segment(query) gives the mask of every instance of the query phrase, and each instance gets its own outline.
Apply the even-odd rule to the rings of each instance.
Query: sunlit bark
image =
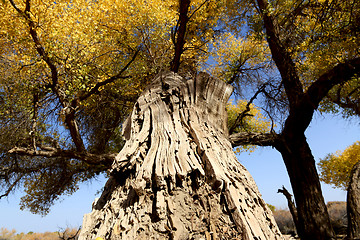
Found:
[[[282,239],[271,212],[259,194],[256,184],[245,168],[237,161],[227,135],[226,116],[225,105],[232,91],[232,87],[205,74],[201,74],[195,79],[186,80],[173,73],[169,72],[158,77],[142,94],[135,105],[124,129],[127,142],[113,164],[112,175],[107,183],[101,198],[94,203],[93,211],[85,216],[80,239],[93,239],[100,237],[107,239],[198,239],[206,237],[206,239]]]

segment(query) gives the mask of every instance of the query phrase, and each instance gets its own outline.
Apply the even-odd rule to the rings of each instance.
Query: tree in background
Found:
[[[349,185],[351,177],[351,172],[356,164],[360,159],[360,142],[358,141],[353,144],[342,151],[338,151],[334,153],[328,154],[325,158],[321,159],[318,164],[320,171],[320,179],[324,182],[332,185],[337,188],[347,191]]]
[[[195,179],[210,183],[215,191],[224,186],[220,199],[210,199],[206,205],[201,196],[194,195],[207,214],[212,200],[227,204],[240,233],[244,228],[241,218],[251,214],[239,213],[239,209],[230,207],[243,205],[232,201],[228,174],[235,169],[231,168],[222,173],[216,172],[208,152],[220,139],[227,152],[230,147],[225,144],[229,139],[234,147],[246,144],[275,147],[282,155],[290,178],[299,215],[299,234],[302,239],[330,239],[334,236],[322,195],[314,159],[304,133],[319,106],[330,109],[345,103],[355,103],[359,88],[356,75],[359,71],[358,33],[359,5],[356,1],[262,1],[149,1],[88,2],[74,1],[70,3],[26,1],[20,4],[10,0],[1,4],[1,16],[6,22],[1,27],[1,65],[3,69],[1,99],[4,104],[1,116],[2,132],[2,177],[5,194],[24,183],[27,188],[23,204],[35,212],[46,213],[53,202],[61,195],[75,191],[79,182],[85,181],[113,167],[112,176],[102,198],[95,205],[94,211],[112,211],[110,200],[115,190],[133,191],[127,203],[133,207],[139,199],[152,196],[151,220],[162,221],[172,214],[169,206],[161,204],[166,189],[172,189],[190,177],[185,189],[200,188]],[[196,78],[198,71],[210,68],[212,75],[235,87],[237,95],[248,100],[247,107],[255,102],[278,127],[278,132],[271,128],[267,133],[244,131],[236,132],[245,118],[251,117],[248,108],[240,113],[227,134],[221,104],[230,90],[205,75]],[[183,160],[165,164],[178,167],[162,171],[160,166],[166,166],[160,160],[166,158],[150,147],[157,143],[165,149],[176,147],[163,144],[166,139],[182,139],[190,136],[189,144],[181,144],[192,151],[172,151],[193,162],[180,166]],[[179,116],[171,115],[170,122],[176,119],[194,124],[200,119],[199,128],[188,123],[180,126],[187,128],[180,137],[171,135],[176,132],[169,128],[162,132],[163,125],[154,126],[157,111],[165,115],[177,112],[179,103],[182,107]],[[200,115],[185,113],[183,107],[194,103],[195,97],[214,99],[213,105],[199,101],[194,105]],[[166,229],[156,228],[171,237],[177,224],[170,216]],[[112,166],[115,154],[124,144],[119,134],[121,130],[125,133],[126,145]],[[118,223],[109,216],[109,221],[122,231],[129,226],[128,222]],[[206,92],[212,88],[210,83],[222,88],[223,94]],[[169,69],[179,73],[182,78],[169,74],[157,75]],[[160,162],[144,162],[149,153]],[[126,180],[118,176],[132,176],[134,181]],[[156,76],[161,76],[154,85],[149,84]],[[211,174],[205,181],[201,178],[206,172]],[[190,168],[198,171],[189,170],[193,175],[182,174]],[[255,207],[262,203],[256,196]],[[130,120],[124,123],[125,117],[131,113]],[[151,86],[139,97],[146,85]],[[212,232],[213,226],[209,225],[206,232]],[[229,158],[230,166],[237,163]],[[131,106],[137,100],[135,108],[131,111]],[[184,152],[190,152],[189,157],[184,157]],[[257,208],[267,213],[266,207]],[[152,193],[142,191],[150,188]],[[163,137],[160,132],[169,133]],[[210,139],[207,145],[203,139]],[[162,101],[170,104],[159,105]],[[139,139],[148,144],[140,144]],[[64,127],[58,128],[55,123]]]
[[[360,64],[358,47],[359,39],[355,21],[359,18],[359,4],[355,1],[277,1],[257,0],[249,16],[251,27],[259,44],[263,42],[268,45],[270,56],[279,73],[268,73],[268,78],[262,77],[257,86],[265,86],[262,95],[266,97],[263,106],[267,106],[267,112],[272,113],[276,112],[273,118],[281,116],[277,125],[282,127],[278,133],[256,135],[263,140],[261,144],[275,147],[281,153],[289,175],[295,199],[299,221],[298,234],[303,239],[332,239],[334,235],[322,194],[314,159],[304,133],[309,125],[316,110],[321,106],[325,108],[334,107],[333,102],[329,100],[334,89],[347,89],[340,92],[341,99],[357,95],[359,90],[357,76]],[[239,77],[247,80],[248,72],[244,63],[247,58],[236,58],[226,70],[225,76],[229,76],[230,81]]]
[[[281,235],[269,209],[261,198],[254,181],[244,167],[237,161],[228,138],[225,105],[232,91],[231,86],[206,74],[199,74],[197,68],[207,52],[208,44],[217,34],[216,26],[224,15],[225,3],[216,1],[153,1],[145,3],[141,1],[95,2],[88,1],[58,2],[27,1],[17,2],[12,0],[3,2],[1,13],[6,22],[2,27],[2,58],[5,75],[2,79],[3,98],[9,112],[3,113],[4,136],[11,140],[3,146],[2,173],[6,195],[17,186],[24,184],[26,193],[22,205],[37,213],[47,213],[51,204],[62,194],[70,194],[77,189],[78,183],[90,179],[100,172],[111,169],[110,177],[100,199],[94,203],[93,212],[85,217],[80,239],[92,239],[98,237],[106,239],[147,237],[186,239],[202,235],[227,238],[232,237],[274,239],[280,239]],[[126,142],[124,146],[119,133],[122,129]],[[116,159],[113,152],[122,148]]]
[[[320,179],[326,183],[331,184],[340,189],[347,190],[347,205],[348,227],[348,239],[355,239],[360,238],[360,213],[359,211],[360,197],[359,186],[358,188],[360,173],[360,142],[358,141],[352,145],[348,147],[343,151],[338,151],[334,154],[330,154],[323,159],[322,158],[318,164],[320,169]]]

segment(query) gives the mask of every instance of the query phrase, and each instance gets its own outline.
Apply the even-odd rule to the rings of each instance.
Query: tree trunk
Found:
[[[347,239],[351,240],[360,239],[360,181],[359,183],[360,177],[360,161],[354,165],[354,166],[351,172],[350,181],[347,194],[347,207],[348,229],[348,234]]]
[[[322,194],[319,178],[316,170],[315,161],[304,135],[300,136],[283,136],[283,141],[279,144],[276,147],[282,155],[287,169],[292,187],[297,208],[298,222],[297,229],[299,237],[304,240],[324,240],[335,239],[335,235],[331,225],[327,209]]]
[[[124,147],[115,160],[111,175],[99,200],[94,203],[92,212],[84,216],[83,227],[79,239],[94,239],[98,237],[109,239],[228,239],[236,238],[245,240],[260,239],[283,239],[271,213],[258,191],[256,184],[248,172],[236,159],[227,135],[226,116],[225,105],[232,91],[232,87],[205,74],[201,74],[194,80],[186,80],[176,74],[170,72],[161,75],[142,93],[134,107],[131,115],[124,125],[124,135],[127,141]]]

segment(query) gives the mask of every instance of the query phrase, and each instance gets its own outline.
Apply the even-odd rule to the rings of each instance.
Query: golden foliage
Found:
[[[215,76],[226,81],[230,80],[232,76],[239,74],[241,72],[249,72],[258,68],[266,64],[270,61],[271,57],[269,49],[264,39],[262,40],[258,40],[253,36],[242,37],[230,32],[226,32],[213,41],[213,51],[211,52],[211,56],[213,63],[208,71],[214,76]]]
[[[260,109],[253,104],[249,104],[249,111],[246,111],[248,102],[244,100],[238,100],[236,104],[235,104],[230,100],[227,105],[228,121],[228,127],[230,128],[235,124],[238,117],[241,113],[246,112],[246,114],[240,123],[236,124],[234,132],[250,132],[261,133],[270,132],[272,125],[271,121],[262,114]],[[253,152],[257,147],[253,145],[243,145],[245,146],[240,146],[235,149],[235,153],[239,153],[245,151]]]
[[[320,169],[320,179],[324,182],[328,184],[332,184],[334,187],[344,189],[342,190],[347,190],[348,185],[350,180],[350,174],[353,167],[360,159],[360,142],[358,141],[348,147],[343,151],[337,151],[336,153],[327,155],[325,158],[321,159],[318,165]]]
[[[175,0],[163,1],[154,0],[146,1],[135,0],[95,1],[84,0],[64,1],[32,0],[26,1],[6,0],[0,2],[0,73],[0,100],[3,106],[0,110],[1,140],[7,142],[1,149],[5,152],[16,146],[23,146],[29,148],[32,140],[36,140],[37,146],[43,145],[72,151],[75,144],[69,131],[65,103],[76,103],[74,119],[79,125],[79,131],[84,139],[86,151],[97,154],[119,151],[122,145],[119,126],[129,112],[132,103],[158,72],[169,68],[174,50],[173,40],[176,34],[179,2]],[[24,185],[26,194],[22,199],[21,208],[28,208],[35,213],[46,214],[53,203],[62,195],[70,194],[77,190],[79,183],[87,180],[104,170],[104,166],[90,166],[79,161],[67,158],[19,157],[21,168],[32,167],[24,174],[12,175],[12,180]],[[182,65],[188,70],[195,70],[201,61],[205,61],[211,40],[216,37],[215,28],[220,20],[225,17],[225,10],[230,1],[213,1],[193,0],[190,6],[185,48],[182,57]],[[101,86],[91,96],[82,98],[92,91],[97,84],[107,81],[120,73],[119,78]],[[6,160],[9,166],[13,166],[10,155]],[[35,129],[36,138],[28,135]],[[132,64],[123,71],[133,59]],[[21,181],[15,180],[21,175]],[[33,143],[31,149],[36,149]],[[36,97],[39,101],[34,104]]]
[[[58,93],[63,94],[67,104],[89,93],[97,84],[102,83],[121,72],[121,78],[99,87],[95,94],[78,102],[74,115],[80,126],[80,132],[86,139],[87,150],[94,153],[116,151],[121,147],[120,124],[128,113],[133,102],[154,76],[161,71],[168,69],[173,58],[174,42],[177,27],[179,0],[162,1],[156,0],[106,0],[102,1],[82,0],[65,1],[33,0],[26,1],[14,0],[2,0],[0,4],[0,102],[2,107],[0,111],[0,145],[5,154],[9,147],[28,145],[33,121],[37,121],[36,140],[49,146],[55,141],[64,149],[74,149],[74,143],[66,130],[66,116]],[[228,82],[234,78],[238,81],[249,76],[246,87],[258,86],[269,78],[279,75],[274,69],[261,18],[251,0],[192,0],[189,12],[189,19],[181,63],[185,71],[207,70],[215,76]],[[272,2],[273,6],[267,10],[277,18],[281,32],[281,39],[294,60],[300,77],[305,88],[335,64],[359,55],[358,25],[354,24],[360,8],[357,1],[286,0]],[[23,207],[29,207],[34,212],[45,213],[60,194],[70,194],[77,190],[78,183],[89,179],[104,168],[94,169],[79,163],[71,166],[70,159],[59,159],[52,162],[37,158],[23,157],[21,166],[34,166],[42,169],[28,173],[19,183],[25,184],[27,194],[23,199]],[[268,132],[271,124],[254,105],[235,131]],[[235,104],[229,103],[229,126],[233,124],[238,115],[245,110],[246,101],[240,101]],[[345,95],[358,87],[359,82],[354,80],[346,89]],[[54,70],[56,74],[56,86],[59,90],[56,95],[51,88],[54,83]],[[38,115],[34,110],[35,95],[39,98]],[[107,134],[104,129],[112,129],[111,138],[103,140]],[[260,69],[268,70],[269,76],[259,74]],[[134,58],[134,62],[123,72],[124,67]],[[49,67],[49,61],[54,65],[55,70]],[[101,141],[106,142],[106,146],[99,146]],[[253,150],[249,145],[243,148]],[[300,14],[294,14],[300,9]]]

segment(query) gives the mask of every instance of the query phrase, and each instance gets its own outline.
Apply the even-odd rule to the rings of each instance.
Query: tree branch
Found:
[[[42,44],[36,30],[36,26],[35,22],[31,19],[30,10],[30,0],[26,0],[26,6],[24,11],[21,11],[12,0],[10,0],[13,7],[24,17],[28,24],[29,28],[29,32],[32,39],[35,45],[36,50],[40,56],[45,62],[50,69],[51,73],[51,78],[52,82],[49,86],[58,98],[63,108],[63,114],[65,114],[65,122],[68,127],[71,136],[78,151],[82,152],[85,151],[85,147],[79,132],[78,126],[75,119],[75,111],[77,107],[77,101],[70,103],[67,99],[66,94],[59,88],[58,83],[58,72],[56,67],[52,60],[49,56]]]
[[[33,94],[33,113],[32,122],[33,120],[32,128],[31,132],[30,132],[32,144],[33,149],[36,150],[36,138],[37,124],[38,116],[39,98],[39,94],[35,92]]]
[[[293,109],[286,121],[285,126],[283,132],[294,134],[299,133],[303,133],[309,125],[312,119],[314,112],[318,107],[322,99],[324,99],[331,89],[333,87],[338,84],[344,83],[352,79],[353,76],[360,73],[360,58],[356,58],[339,64],[332,68],[322,75],[309,87],[307,91],[302,97],[297,104]]]
[[[313,105],[317,107],[322,99],[325,97],[333,86],[343,83],[352,79],[355,75],[360,73],[360,58],[358,57],[344,62],[337,65],[319,77],[318,80],[313,83],[308,89],[306,93],[309,99]]]
[[[189,21],[189,17],[187,16],[190,4],[190,0],[180,0],[179,7],[179,27],[175,29],[174,37],[175,36],[177,32],[177,39],[175,43],[175,51],[173,60],[171,64],[170,70],[176,73],[179,69],[180,63],[181,54],[183,53],[183,48],[185,43],[185,39],[187,22]]]
[[[21,175],[19,176],[18,176],[14,182],[8,187],[4,194],[0,195],[0,199],[4,197],[7,197],[12,191],[16,186],[23,176]]]
[[[57,157],[72,158],[80,160],[88,164],[95,165],[102,164],[110,167],[113,162],[115,158],[116,154],[93,154],[86,152],[80,152],[72,150],[65,150],[46,146],[42,146],[40,150],[35,150],[27,148],[15,147],[7,152],[11,154],[16,154],[24,156],[37,157],[46,157],[50,158]]]
[[[139,47],[128,63],[121,69],[119,73],[109,78],[108,79],[98,83],[88,92],[78,97],[78,101],[82,101],[88,98],[92,95],[98,93],[100,87],[101,87],[113,82],[118,79],[125,78],[129,78],[129,76],[122,76],[122,75],[134,61],[136,58],[141,49],[140,47]]]
[[[229,136],[229,140],[231,143],[233,148],[241,145],[246,145],[248,144],[262,146],[274,146],[277,144],[278,138],[278,134],[274,133],[255,133],[242,132],[238,133],[235,133]]]
[[[248,112],[251,110],[250,107],[250,106],[260,93],[263,92],[266,86],[266,84],[263,84],[257,91],[254,95],[248,102],[246,106],[246,109],[239,114],[236,119],[234,123],[230,128],[229,130],[229,134],[233,134],[236,128],[243,120],[246,116],[249,116]]]
[[[195,13],[201,9],[202,6],[203,8],[203,4],[204,5],[210,0],[205,0],[202,4],[201,3],[199,7],[198,5],[198,8],[194,10],[191,14],[188,19],[190,20],[194,15]]]
[[[297,209],[293,200],[292,201],[292,196],[284,186],[283,185],[282,189],[278,189],[278,193],[281,193],[286,197],[289,209],[291,214],[293,218],[294,223],[296,227],[296,229],[300,229],[298,227],[299,225],[298,220],[298,216]]]
[[[240,59],[236,62],[238,62],[237,66],[235,66],[235,68],[231,77],[226,83],[231,84],[235,82],[238,77],[239,79],[239,75],[244,72],[248,70],[253,70],[251,69],[244,69],[242,68],[245,64],[250,58],[250,56],[247,57],[243,59],[241,53],[240,54]]]
[[[75,240],[78,236],[81,229],[81,227],[79,227],[75,234],[74,234],[70,236],[68,236],[69,234],[67,233],[67,229],[63,230],[62,232],[58,231],[58,237],[62,240]]]
[[[303,87],[297,73],[296,67],[289,52],[286,49],[280,38],[279,26],[278,24],[272,15],[271,11],[271,7],[268,0],[257,0],[258,5],[264,24],[266,31],[267,37],[267,41],[269,45],[272,57],[280,73],[289,102],[291,112],[293,106],[297,105],[299,99],[303,94]]]
[[[35,45],[35,48],[38,53],[42,59],[43,59],[50,69],[52,82],[51,87],[54,89],[58,82],[58,72],[56,67],[43,46],[40,41],[40,39],[38,35],[36,30],[36,26],[35,22],[31,19],[30,10],[30,0],[26,0],[25,5],[25,10],[23,11],[17,7],[13,0],[9,0],[14,9],[24,17],[28,24],[29,30],[30,35]]]

